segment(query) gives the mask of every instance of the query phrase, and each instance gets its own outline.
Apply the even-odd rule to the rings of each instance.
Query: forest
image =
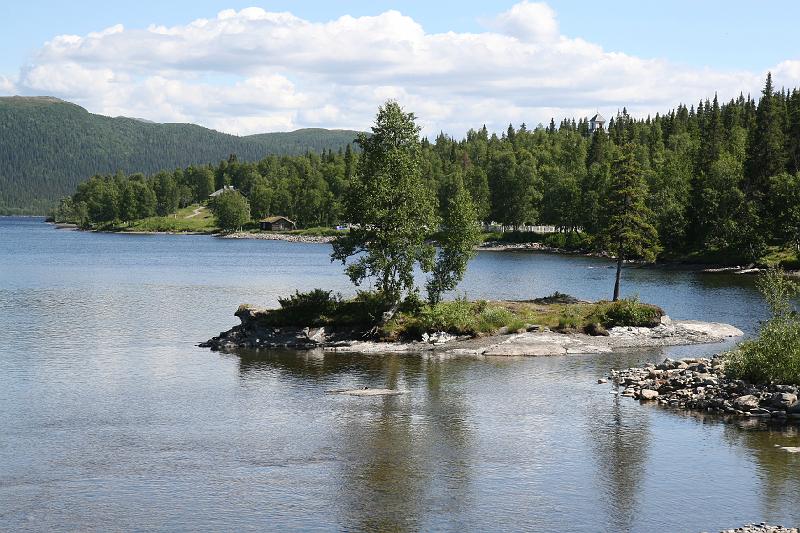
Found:
[[[769,74],[760,97],[742,96],[720,104],[717,97],[644,118],[632,118],[623,107],[604,128],[590,135],[588,119],[566,119],[533,128],[509,125],[500,135],[487,132],[486,126],[468,131],[465,138],[458,140],[443,134],[422,141],[422,172],[429,194],[444,206],[456,183],[464,182],[483,221],[515,228],[530,224],[552,224],[561,229],[565,246],[597,251],[605,246],[599,238],[608,227],[615,179],[615,163],[631,151],[642,182],[647,222],[655,227],[664,257],[722,257],[732,260],[756,261],[772,249],[795,255],[800,245],[800,89],[776,89]],[[353,176],[359,154],[349,145],[342,149],[291,156],[269,156],[254,163],[240,161],[234,154],[216,164],[196,165],[145,175],[96,175],[79,185],[75,195],[63,200],[56,217],[91,224],[169,214],[186,205],[206,201],[212,191],[231,184],[247,198],[253,220],[268,215],[287,215],[301,227],[326,226],[344,222],[342,200]]]
[[[309,129],[238,137],[192,124],[162,124],[126,117],[109,117],[90,113],[80,106],[51,97],[0,97],[0,214],[45,214],[53,208],[61,197],[74,191],[79,182],[96,173],[135,172],[154,173],[160,170],[219,160],[234,152],[243,160],[256,161],[268,154],[296,155],[311,151],[342,147],[351,142],[357,132],[344,130]]]

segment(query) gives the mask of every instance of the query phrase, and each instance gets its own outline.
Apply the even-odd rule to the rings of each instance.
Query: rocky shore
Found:
[[[787,527],[769,525],[765,523],[761,523],[759,524],[748,524],[739,528],[722,530],[720,533],[800,533],[799,528],[785,528]]]
[[[485,241],[477,247],[478,250],[493,251],[527,250],[533,250],[551,253],[570,253],[565,250],[551,247],[539,242],[513,243],[498,241]]]
[[[263,232],[259,233],[247,232],[235,232],[226,234],[216,234],[217,237],[229,239],[245,239],[268,240],[277,240],[298,243],[330,243],[336,238],[332,236],[324,236],[304,235],[284,233]]]
[[[443,332],[424,334],[421,339],[404,342],[381,342],[371,338],[369,332],[352,328],[266,327],[261,319],[269,310],[242,305],[235,314],[242,323],[199,345],[220,351],[234,351],[238,349],[280,348],[303,349],[321,349],[331,351],[366,353],[407,352],[434,352],[444,355],[461,356],[465,355],[492,356],[549,356],[579,354],[607,353],[615,350],[645,347],[684,345],[721,342],[727,338],[744,335],[741,331],[727,324],[690,321],[673,321],[665,316],[657,327],[617,327],[609,329],[606,335],[595,336],[574,332],[557,332],[532,324],[514,332],[502,329],[494,335],[478,337],[456,337]]]
[[[617,387],[622,388],[621,395],[647,402],[657,402],[662,405],[678,409],[708,412],[737,417],[760,418],[782,420],[800,420],[800,402],[798,398],[799,388],[795,386],[774,384],[756,385],[728,378],[725,374],[723,357],[718,355],[713,358],[675,360],[667,359],[659,364],[649,364],[641,367],[610,371],[610,378]]]

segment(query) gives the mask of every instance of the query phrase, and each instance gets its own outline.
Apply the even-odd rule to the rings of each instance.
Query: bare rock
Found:
[[[759,408],[759,400],[757,396],[751,395],[744,395],[736,398],[733,403],[736,408],[745,411],[750,411]]]
[[[324,343],[327,339],[324,326],[319,328],[308,328],[305,332],[307,339],[312,342],[317,343]]]
[[[650,401],[658,399],[659,395],[657,391],[649,389],[642,389],[639,394],[641,400],[646,401]]]
[[[796,394],[784,392],[773,394],[769,401],[771,405],[777,408],[786,410],[791,408],[795,406],[798,402],[798,398]]]

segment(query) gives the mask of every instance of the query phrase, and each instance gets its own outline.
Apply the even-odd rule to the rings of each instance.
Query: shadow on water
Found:
[[[791,506],[796,510],[796,505],[800,504],[800,454],[787,452],[783,447],[800,447],[800,429],[796,426],[786,427],[774,426],[760,426],[744,429],[729,427],[724,431],[726,441],[747,451],[758,465],[762,488],[761,499],[764,516],[778,516],[786,512],[787,506]]]

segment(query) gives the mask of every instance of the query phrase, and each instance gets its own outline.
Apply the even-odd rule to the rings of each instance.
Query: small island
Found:
[[[388,305],[374,293],[361,293],[356,298],[345,300],[326,291],[319,289],[280,300],[281,308],[264,309],[242,304],[235,314],[242,323],[200,345],[217,350],[285,348],[367,353],[406,352],[431,352],[442,355],[529,356],[605,353],[615,350],[645,347],[713,343],[744,334],[738,328],[725,324],[694,321],[672,321],[659,307],[632,300],[585,302],[560,293],[530,301],[469,301],[461,299],[432,305],[411,299],[403,303],[392,317],[384,321],[380,319]]]

